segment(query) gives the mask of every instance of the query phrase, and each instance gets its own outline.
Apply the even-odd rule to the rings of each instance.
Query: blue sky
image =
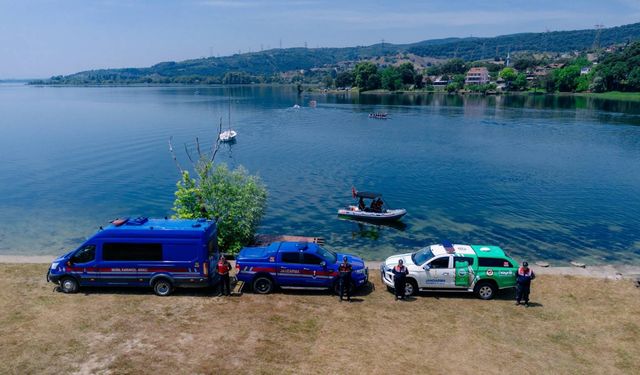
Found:
[[[640,0],[512,1],[499,0],[409,1],[344,0],[340,1],[284,0],[263,1],[255,0],[157,0],[153,1],[115,0],[18,0],[12,1],[0,0],[0,78],[38,78],[96,68],[143,67],[162,61],[176,61],[213,55],[223,55],[278,47],[281,39],[283,47],[302,46],[306,42],[309,47],[335,47],[373,44],[378,42],[405,43],[442,37],[492,36],[521,32],[535,32],[591,28],[596,24],[611,26],[640,22]]]

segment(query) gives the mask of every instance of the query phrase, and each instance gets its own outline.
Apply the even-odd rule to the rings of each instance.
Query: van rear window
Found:
[[[478,263],[480,267],[485,267],[506,268],[512,268],[513,266],[510,262],[505,259],[497,258],[487,258],[481,257],[478,259]]]
[[[102,259],[106,261],[159,261],[163,260],[162,244],[154,243],[103,243]]]

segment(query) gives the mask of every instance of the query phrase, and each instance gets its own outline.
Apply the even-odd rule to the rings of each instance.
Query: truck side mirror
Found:
[[[426,271],[430,270],[431,266],[429,264],[425,264],[422,268]]]

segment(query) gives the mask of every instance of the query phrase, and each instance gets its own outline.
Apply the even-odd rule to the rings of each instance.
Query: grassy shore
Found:
[[[595,98],[615,100],[632,101],[640,101],[640,92],[627,92],[611,91],[613,92],[595,93],[577,93],[573,95],[580,96],[591,97]]]
[[[635,373],[640,366],[640,319],[640,291],[630,279],[617,281],[566,276],[540,276],[534,281],[531,308],[514,306],[511,292],[503,293],[494,301],[481,301],[467,295],[442,295],[426,294],[406,302],[395,302],[375,273],[371,276],[375,290],[365,290],[351,303],[339,303],[335,297],[323,292],[284,292],[266,296],[247,293],[240,297],[220,298],[203,291],[180,291],[167,298],[156,297],[147,290],[112,289],[86,291],[73,296],[54,291],[54,286],[44,281],[46,265],[25,264],[21,265],[1,264],[0,272],[0,373],[104,373],[127,374],[154,373],[199,373],[204,374],[235,373],[282,374],[347,373],[372,374],[397,372],[394,366],[401,365],[405,373],[464,374],[525,373],[572,374]]]

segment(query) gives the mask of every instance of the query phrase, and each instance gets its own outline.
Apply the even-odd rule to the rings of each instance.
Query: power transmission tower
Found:
[[[602,29],[603,27],[604,29],[604,25],[600,24],[593,25],[595,26],[596,32],[593,44],[593,49],[597,52],[600,48],[600,37]]]
[[[307,43],[305,40],[304,44],[304,48],[307,49]]]

